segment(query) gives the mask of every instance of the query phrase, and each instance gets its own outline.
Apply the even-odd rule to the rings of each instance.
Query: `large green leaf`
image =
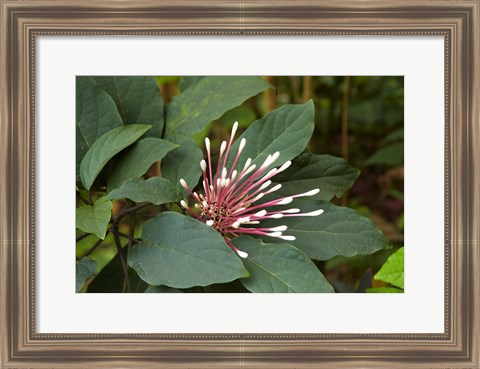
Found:
[[[106,230],[111,217],[112,206],[112,202],[107,200],[103,197],[95,202],[93,206],[87,205],[80,206],[76,210],[76,227],[86,233],[92,233],[98,236],[99,238],[104,239],[106,234]]]
[[[107,196],[108,199],[121,199],[126,198],[136,202],[149,202],[158,205],[176,201],[177,197],[176,194],[175,187],[169,180],[158,177],[153,177],[146,180],[139,178],[134,178],[124,182],[121,187],[110,192]]]
[[[91,77],[79,76],[76,79],[76,165],[77,181],[79,177],[80,163],[88,150],[98,138],[110,130],[123,124],[120,115],[112,98],[102,89],[97,84]]]
[[[167,107],[166,122],[166,138],[175,141],[175,137],[182,136],[190,136],[195,133],[200,131],[211,121],[219,118],[227,111],[239,105],[247,99],[272,86],[259,77],[249,76],[223,77],[225,76],[210,76],[201,79],[192,85],[179,95],[175,96]]]
[[[107,181],[108,192],[121,186],[123,182],[129,179],[139,177],[146,173],[152,164],[160,160],[170,151],[178,147],[178,145],[165,140],[154,138],[146,138],[139,141],[130,148],[128,148],[116,162]]]
[[[298,200],[288,206],[292,208],[300,208],[303,213],[323,209],[324,213],[318,216],[290,217],[277,220],[262,221],[262,226],[270,226],[285,225],[289,228],[283,234],[292,235],[297,239],[288,242],[303,250],[310,258],[320,260],[328,260],[335,256],[340,255],[349,257],[357,255],[367,255],[389,246],[388,242],[383,235],[368,218],[362,216],[352,209],[336,206],[328,202],[312,200]],[[265,236],[266,241],[274,241],[276,240]]]
[[[76,267],[76,293],[80,292],[86,280],[96,274],[97,265],[95,261],[88,257],[83,257],[77,262]]]
[[[85,188],[89,190],[97,176],[110,159],[119,152],[133,143],[141,137],[151,126],[149,125],[140,125],[134,124],[115,128],[98,138],[88,151],[82,161],[80,168],[80,174],[81,180]]]
[[[161,172],[163,177],[166,178],[172,182],[176,188],[177,198],[180,198],[188,195],[187,191],[179,185],[179,181],[183,178],[192,189],[196,186],[202,173],[200,163],[203,157],[203,152],[199,149],[191,138],[187,137],[183,137],[179,142],[180,146],[166,155],[161,164]]]
[[[145,291],[145,293],[181,293],[184,292],[178,289],[164,286],[149,286]]]
[[[397,287],[404,288],[404,248],[402,247],[390,256],[385,263],[377,273],[374,277],[375,280],[379,280],[390,283],[392,285]]]
[[[128,257],[128,264],[138,272],[139,276],[147,283],[153,285],[161,285],[179,288],[187,288],[195,286],[204,286],[216,283],[228,282],[238,278],[247,277],[248,273],[241,262],[239,257],[234,253],[215,230],[190,217],[172,212],[164,212],[144,224],[142,235],[142,244],[135,245],[131,250]]]
[[[180,90],[181,91],[185,91],[186,89],[191,87],[197,84],[204,76],[182,76],[180,79],[178,86]]]
[[[317,188],[321,191],[314,197],[315,199],[329,201],[335,196],[339,197],[352,186],[356,179],[360,175],[360,171],[352,167],[343,159],[329,155],[318,155],[307,153],[303,153],[293,161],[291,166],[285,171],[276,176],[273,180],[277,183],[282,183],[282,188],[276,192],[286,196],[308,191]]]
[[[240,136],[232,146],[230,156],[227,165],[229,168],[232,164],[242,138],[246,138],[246,145],[237,164],[236,168],[242,169],[248,157],[252,159],[252,163],[259,167],[269,155],[279,151],[281,157],[271,166],[278,166],[298,156],[305,148],[313,132],[314,126],[314,106],[311,100],[305,104],[291,105],[285,105],[271,112],[260,119],[252,123],[248,129]]]
[[[296,247],[286,243],[267,244],[258,239],[248,236],[234,239],[234,243],[239,249],[248,253],[248,257],[243,260],[245,266],[250,273],[250,278],[241,279],[242,284],[251,292],[270,293],[287,293],[298,292],[302,293],[325,292],[334,292],[333,288],[327,281],[323,275],[307,255]]]
[[[164,111],[163,100],[154,77],[146,76],[100,76],[98,77],[93,77],[97,84],[103,88],[114,100],[121,116],[125,124],[149,124],[153,126],[146,135],[148,137],[154,137],[158,138],[162,137],[164,122]]]

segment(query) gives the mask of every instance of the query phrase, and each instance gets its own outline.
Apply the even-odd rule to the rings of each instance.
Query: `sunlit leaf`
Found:
[[[82,205],[76,209],[76,227],[86,233],[92,233],[103,239],[105,238],[107,227],[111,217],[112,206],[112,202],[108,201],[104,198],[100,198],[95,202],[93,206],[87,205]]]

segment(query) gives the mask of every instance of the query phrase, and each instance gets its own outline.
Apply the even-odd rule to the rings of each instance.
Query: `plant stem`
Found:
[[[118,235],[121,237],[128,239],[130,242],[129,241],[129,246],[131,246],[131,243],[141,243],[141,241],[124,233],[120,232],[118,232]]]
[[[343,95],[342,109],[341,124],[341,140],[342,152],[342,156],[347,162],[349,159],[349,152],[348,121],[349,98],[350,82],[350,76],[344,76]],[[348,206],[348,194],[346,191],[341,202],[343,206]]]
[[[130,286],[130,284],[128,272],[128,267],[125,260],[123,253],[123,250],[119,236],[118,227],[119,226],[115,226],[113,229],[113,233],[117,249],[120,259],[122,265],[122,269],[124,274],[124,278],[126,285],[126,292],[130,292],[131,291]]]
[[[313,90],[312,77],[310,76],[304,76],[303,79],[303,102],[305,102],[309,100],[313,95]]]
[[[265,105],[265,112],[269,112],[275,109],[276,105],[276,91],[273,89],[268,89],[263,92],[263,93]],[[267,76],[263,78],[274,87],[274,82],[275,78],[272,76]]]
[[[85,233],[81,235],[76,238],[76,243],[77,243],[91,235],[90,233]]]
[[[95,242],[95,244],[81,257],[84,257],[89,256],[92,252],[96,250],[96,248],[102,244],[104,240],[102,239],[100,239]]]
[[[134,213],[133,212],[130,216],[131,224],[130,223],[129,235],[128,252],[130,252],[131,248],[133,242],[136,242],[135,238],[134,240],[134,236],[136,225],[136,217],[132,214],[136,214]]]

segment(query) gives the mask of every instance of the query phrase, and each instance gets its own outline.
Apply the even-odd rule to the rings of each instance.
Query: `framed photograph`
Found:
[[[478,164],[480,79],[480,1],[387,1],[240,1],[178,1],[173,5],[163,1],[2,1],[0,195],[1,210],[0,367],[5,368],[150,368],[480,368],[479,339],[480,324],[479,185]]]

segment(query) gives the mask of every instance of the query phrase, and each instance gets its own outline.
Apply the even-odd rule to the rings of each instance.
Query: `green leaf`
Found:
[[[129,125],[127,126],[117,127],[106,133],[96,140],[83,159],[80,168],[80,176],[83,184],[86,189],[89,190],[97,176],[110,159],[119,152],[133,143],[141,137],[151,126],[149,125]]]
[[[178,87],[179,87],[180,91],[184,92],[187,88],[192,87],[198,83],[204,76],[182,76],[180,79]]]
[[[108,191],[110,191],[121,186],[123,182],[129,179],[139,177],[146,173],[152,164],[164,158],[166,154],[177,147],[178,145],[165,140],[154,138],[146,138],[139,141],[125,152],[121,154],[121,158],[118,159],[111,171],[111,174],[108,179],[107,186]]]
[[[146,180],[139,178],[130,179],[124,182],[121,187],[112,191],[107,195],[107,199],[113,200],[126,198],[136,202],[149,202],[158,205],[171,202],[175,202],[177,198],[174,185],[166,179],[158,177],[153,177]]]
[[[87,205],[80,206],[76,210],[76,227],[86,233],[93,233],[103,240],[106,234],[106,230],[111,217],[112,206],[112,202],[107,200],[103,197],[95,202],[93,206]]]
[[[404,291],[400,289],[392,287],[377,287],[373,288],[367,288],[366,291],[368,293],[404,293]]]
[[[195,133],[200,131],[211,121],[219,118],[227,111],[239,105],[249,98],[256,95],[266,89],[272,86],[259,77],[247,76],[230,77],[218,76],[211,76],[202,78],[179,95],[175,96],[167,107],[166,124],[166,137],[176,142],[174,137],[183,136],[190,136]]]
[[[258,169],[263,163],[267,156],[278,151],[280,152],[280,157],[271,167],[278,166],[298,156],[305,148],[312,134],[314,127],[314,106],[311,100],[303,105],[285,105],[271,112],[260,119],[252,123],[248,129],[240,136],[232,146],[231,150],[231,154],[227,163],[227,167],[231,167],[233,162],[242,138],[246,138],[246,145],[236,166],[240,171],[249,157]]]
[[[76,165],[77,181],[79,178],[79,173],[81,161],[89,149],[98,138],[107,132],[116,127],[122,126],[122,120],[113,100],[105,91],[100,88],[91,77],[78,76],[76,79]]]
[[[98,274],[90,283],[88,287],[88,293],[122,293],[124,286],[124,274],[121,261],[118,252],[114,257]],[[140,279],[137,273],[133,269],[129,268],[129,279],[131,291],[133,293],[142,293],[146,290],[148,286],[144,281]],[[126,255],[127,247],[124,247],[124,255]]]
[[[97,265],[95,261],[88,257],[83,257],[77,262],[76,267],[76,293],[80,292],[86,280],[96,274]]]
[[[179,288],[187,288],[195,286],[205,286],[214,283],[228,282],[238,278],[247,277],[248,273],[238,257],[225,242],[218,232],[199,221],[187,216],[172,212],[164,212],[145,223],[142,232],[142,244],[135,245],[131,250],[128,256],[128,263],[139,275],[144,281],[151,285],[161,285]]]
[[[179,185],[179,181],[183,178],[192,189],[196,186],[202,173],[200,163],[203,157],[203,152],[199,149],[191,138],[183,137],[179,142],[181,146],[166,155],[161,164],[161,172],[163,177],[171,181],[175,186],[177,195],[177,199],[187,196],[188,192],[184,188]]]
[[[360,171],[352,167],[343,159],[328,155],[318,155],[307,153],[303,153],[293,161],[291,166],[285,171],[274,177],[274,181],[283,185],[276,193],[286,196],[305,192],[319,187],[320,192],[312,198],[315,199],[329,201],[335,196],[340,197],[351,187],[359,175]]]
[[[125,124],[149,124],[153,126],[145,136],[149,137],[161,138],[164,124],[164,111],[163,100],[154,77],[146,76],[101,76],[93,77],[97,84],[101,87],[112,97]]]
[[[402,247],[390,256],[385,263],[377,273],[374,277],[375,280],[380,280],[391,284],[397,287],[404,288],[404,248]]]
[[[246,236],[234,239],[234,245],[241,250],[248,253],[248,257],[243,260],[244,265],[250,273],[250,278],[241,279],[242,283],[249,291],[259,293],[287,293],[297,292],[301,293],[328,292],[334,292],[333,288],[327,281],[323,275],[315,265],[305,253],[290,244],[284,243],[267,244],[253,237]]]
[[[146,293],[182,293],[182,291],[178,289],[165,286],[149,286],[145,292]]]
[[[404,161],[404,143],[402,142],[400,143],[395,143],[380,149],[371,156],[364,161],[364,165],[381,165],[398,166],[403,165]]]
[[[268,227],[281,225],[285,225],[289,228],[283,234],[292,235],[297,238],[293,241],[288,242],[303,250],[311,259],[326,260],[338,255],[350,257],[357,255],[368,255],[387,247],[389,244],[382,234],[369,219],[362,216],[352,209],[336,206],[328,202],[316,201],[297,200],[288,208],[300,208],[302,213],[323,209],[324,213],[318,216],[290,217],[277,220],[262,221],[262,226]],[[264,237],[269,241],[276,241],[274,238]]]

